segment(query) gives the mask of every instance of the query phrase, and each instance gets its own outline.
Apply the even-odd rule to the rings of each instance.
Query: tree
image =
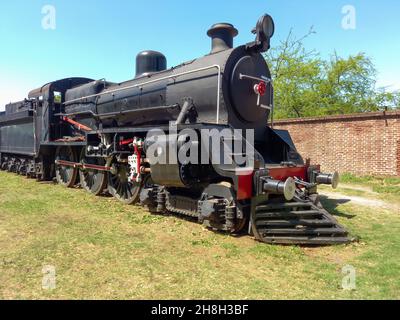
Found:
[[[396,109],[400,110],[400,92],[387,92],[385,88],[379,88],[376,94],[376,98],[375,100],[380,110],[381,109],[386,109],[384,110],[391,109]]]
[[[363,53],[351,56],[346,59],[339,57],[335,51],[329,60],[324,60],[314,51],[307,51],[303,44],[304,40],[315,33],[312,28],[303,38],[295,38],[291,30],[286,39],[281,42],[278,46],[268,51],[265,56],[270,66],[275,88],[275,117],[280,118],[288,118],[375,111],[387,107],[399,106],[400,94],[387,92],[376,89],[376,71],[371,60]]]
[[[315,32],[311,29],[307,35],[300,39],[296,39],[291,31],[286,39],[277,46],[269,50],[265,56],[271,68],[271,73],[274,80],[275,98],[276,112],[275,116],[278,118],[287,117],[298,117],[305,116],[313,107],[312,103],[315,98],[315,89],[321,74],[321,66],[322,62],[314,51],[306,51],[302,43],[304,39]]]

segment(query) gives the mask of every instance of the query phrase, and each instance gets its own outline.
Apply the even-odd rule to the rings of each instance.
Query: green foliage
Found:
[[[376,111],[391,107],[400,106],[400,93],[387,92],[383,88],[376,90],[376,71],[370,58],[363,53],[342,58],[335,52],[328,61],[323,59],[314,51],[307,51],[303,44],[304,40],[316,32],[311,29],[309,33],[298,40],[291,31],[286,39],[266,53],[266,58],[271,68],[275,91],[275,118],[287,118],[341,114]]]
[[[400,92],[387,92],[385,88],[380,88],[376,93],[375,101],[381,110],[382,109],[386,109],[388,106],[400,110]]]

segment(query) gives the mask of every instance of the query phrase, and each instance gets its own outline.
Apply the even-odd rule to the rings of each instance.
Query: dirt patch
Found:
[[[364,197],[347,195],[341,193],[333,192],[325,191],[327,190],[323,190],[319,193],[326,196],[330,199],[339,200],[347,200],[360,205],[379,208],[384,209],[394,210],[398,210],[400,214],[400,206],[393,204],[377,199],[368,198]]]
[[[372,193],[376,194],[378,193],[374,192],[372,186],[364,186],[352,184],[349,184],[347,183],[342,185],[346,188],[355,190],[360,191]]]

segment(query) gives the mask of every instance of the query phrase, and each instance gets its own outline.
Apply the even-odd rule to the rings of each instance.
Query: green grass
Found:
[[[151,215],[141,207],[124,206],[109,197],[94,197],[79,189],[65,189],[56,185],[40,183],[0,171],[0,298],[5,299],[348,299],[400,299],[400,213],[395,210],[380,209],[355,205],[350,202],[342,203],[328,199],[323,202],[350,231],[353,236],[360,237],[360,241],[346,246],[319,247],[311,248],[288,246],[274,246],[258,243],[248,236],[232,237],[207,230],[200,225],[172,216],[159,216]],[[57,287],[53,290],[42,290],[42,269],[46,264],[56,267]],[[356,270],[356,289],[351,291],[342,289],[342,268],[346,265],[352,265]],[[398,197],[397,193],[390,193],[392,197]]]
[[[347,173],[346,173],[341,176],[341,182],[345,183],[349,183],[365,185],[370,186],[373,192],[384,194],[393,194],[400,195],[400,177],[382,177],[364,176],[360,177]]]

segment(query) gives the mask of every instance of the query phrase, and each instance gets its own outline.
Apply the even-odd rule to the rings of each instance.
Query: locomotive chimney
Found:
[[[226,23],[217,23],[212,26],[208,31],[207,35],[212,39],[212,47],[211,54],[215,53],[232,48],[233,48],[233,38],[238,35],[238,31],[232,24]]]
[[[143,76],[147,76],[154,73],[166,70],[167,64],[166,58],[161,52],[146,50],[148,51],[143,51],[138,54],[136,58],[136,78]]]

